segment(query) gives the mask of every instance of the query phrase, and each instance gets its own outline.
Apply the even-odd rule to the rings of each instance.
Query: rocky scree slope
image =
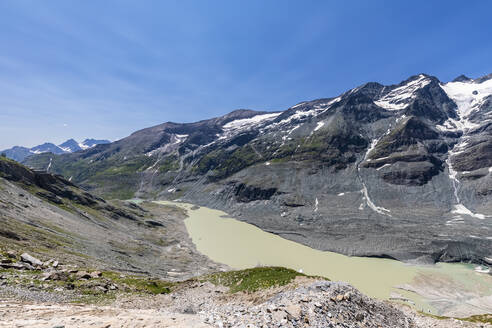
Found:
[[[87,267],[96,267],[107,270],[113,269],[162,277],[168,279],[182,279],[221,268],[196,251],[186,232],[183,222],[186,214],[177,208],[160,206],[145,202],[141,206],[125,202],[108,202],[81,189],[62,177],[48,173],[31,170],[12,160],[1,157],[0,162],[0,249],[27,252],[43,258],[55,258],[64,263],[71,263]]]
[[[218,118],[188,124],[166,123],[138,131],[124,139],[77,153],[54,156],[47,154],[33,156],[25,163],[39,169],[46,168],[52,159],[51,169],[99,194],[117,198],[134,197],[168,199],[180,199],[202,205],[225,210],[233,216],[285,237],[322,250],[329,250],[351,255],[386,257],[424,262],[447,261],[470,261],[485,264],[492,261],[492,76],[470,79],[463,76],[446,84],[432,76],[421,74],[409,78],[397,85],[385,86],[378,83],[368,83],[348,91],[337,97],[302,102],[282,112],[273,113],[239,110]]]
[[[439,327],[490,327],[490,315],[474,316],[457,320],[443,317],[422,316],[408,307],[397,304],[370,299],[346,283],[334,282],[319,278],[306,276],[290,269],[271,267],[262,267],[237,271],[222,272],[173,283],[134,275],[122,275],[114,272],[86,271],[70,265],[61,265],[48,261],[37,266],[37,270],[5,271],[0,276],[0,315],[2,319],[0,327],[22,326],[39,327],[71,326],[82,327],[106,326],[127,327],[352,327],[406,327],[410,328]],[[10,252],[8,260],[16,260],[16,255]],[[32,266],[20,261],[15,263],[19,266]],[[74,300],[80,304],[68,304]]]

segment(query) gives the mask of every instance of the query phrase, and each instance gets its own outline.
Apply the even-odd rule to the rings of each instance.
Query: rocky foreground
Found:
[[[462,320],[424,316],[402,305],[374,300],[364,295],[347,283],[333,282],[315,277],[309,277],[291,270],[280,268],[261,268],[212,274],[180,282],[170,282],[145,276],[137,276],[114,272],[92,270],[59,263],[55,259],[43,261],[26,253],[4,252],[0,259],[1,274],[0,283],[0,327],[348,327],[491,327],[492,316],[475,317]]]

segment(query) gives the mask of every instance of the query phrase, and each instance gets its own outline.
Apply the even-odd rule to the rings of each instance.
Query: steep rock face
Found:
[[[276,188],[269,188],[265,189],[259,186],[255,186],[247,185],[243,183],[235,184],[235,189],[234,191],[237,201],[242,202],[249,202],[257,200],[269,200],[275,193],[277,191]]]
[[[368,154],[366,159],[361,166],[366,167],[380,169],[386,167],[382,176],[385,181],[393,184],[402,185],[421,185],[425,184],[434,176],[443,170],[443,162],[438,157],[434,156],[447,152],[448,148],[445,142],[439,140],[439,134],[419,119],[414,116],[402,119],[396,127],[380,139],[376,141],[375,146]]]
[[[265,229],[316,248],[354,255],[383,256],[406,259],[482,262],[492,258],[491,222],[492,218],[491,185],[492,181],[490,136],[492,117],[491,103],[492,83],[490,78],[472,79],[462,78],[443,84],[435,77],[419,74],[391,87],[370,82],[335,97],[300,103],[282,112],[271,113],[240,110],[221,117],[189,124],[166,123],[139,131],[124,139],[74,154],[57,156],[39,155],[31,157],[26,163],[37,168],[46,168],[51,157],[51,169],[96,192],[118,198],[142,197],[180,199],[224,210],[237,217]]]

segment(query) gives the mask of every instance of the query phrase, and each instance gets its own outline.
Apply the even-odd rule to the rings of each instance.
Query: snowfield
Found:
[[[419,89],[423,88],[431,82],[429,78],[421,74],[418,78],[400,87],[396,88],[378,100],[374,102],[378,106],[391,111],[397,111],[406,108],[413,99],[416,98],[415,92]]]

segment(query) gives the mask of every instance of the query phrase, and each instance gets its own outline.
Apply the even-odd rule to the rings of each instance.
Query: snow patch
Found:
[[[460,118],[460,120],[456,120],[452,118],[447,118],[449,119],[445,121],[443,125],[436,125],[436,128],[441,131],[465,131],[473,129],[479,127],[480,125],[472,122],[465,118]]]
[[[368,156],[368,155],[376,146],[379,140],[379,138],[372,140],[370,145],[364,157],[364,160],[366,160]]]
[[[324,126],[324,122],[318,122],[316,127],[315,127],[313,131],[314,131],[314,132],[318,130]]]
[[[487,274],[490,273],[490,268],[489,268],[485,266],[479,266],[475,267],[474,271],[479,273],[483,273]]]
[[[319,202],[317,197],[315,200],[315,205],[314,212],[317,212],[318,210]]]
[[[431,81],[429,78],[423,75],[419,75],[417,79],[413,80],[402,86],[398,87],[394,89],[384,96],[376,101],[374,103],[378,106],[391,111],[396,111],[401,110],[407,107],[412,100],[416,98],[416,91],[428,85]]]
[[[386,167],[391,166],[391,164],[384,164],[384,165],[376,169],[376,170],[380,170]]]
[[[291,133],[295,130],[301,126],[300,124],[293,127],[293,128],[288,131],[287,131],[286,135],[283,136],[282,139],[285,143],[285,140],[288,140]]]
[[[345,194],[343,191],[342,193],[340,193],[336,196],[344,196]]]
[[[367,188],[365,184],[363,184],[363,189],[360,191],[363,193],[366,200],[367,204],[371,209],[380,214],[387,215],[391,211],[383,207],[377,206],[375,205],[369,197]]]
[[[49,172],[50,167],[51,169],[52,163],[52,158],[50,158],[50,160],[46,170],[46,172]]]
[[[176,134],[175,136],[174,134],[174,139],[175,139],[173,143],[174,144],[178,144],[183,142],[188,136],[189,135],[182,135]]]
[[[250,118],[242,119],[235,120],[228,123],[223,126],[223,130],[226,131],[235,131],[248,129],[258,124],[263,122],[272,120],[274,119],[282,113],[271,113],[267,114],[257,115]]]
[[[483,214],[478,213],[474,213],[470,210],[463,204],[461,202],[460,198],[458,194],[458,189],[460,182],[457,177],[458,172],[453,168],[451,161],[451,156],[461,153],[463,151],[462,148],[466,147],[468,141],[464,140],[459,144],[454,147],[449,153],[446,162],[447,166],[448,164],[449,177],[452,183],[453,188],[454,192],[454,196],[457,203],[451,213],[468,215],[482,220],[487,218],[487,216]]]
[[[454,206],[454,210],[451,212],[457,214],[462,214],[471,216],[481,220],[486,219],[486,216],[484,214],[474,213],[463,205],[461,203]]]
[[[312,107],[314,108],[306,111],[298,110],[290,116],[286,118],[279,122],[273,124],[266,129],[272,128],[283,125],[288,124],[295,120],[303,119],[309,117],[316,116],[330,109],[333,105],[341,100],[341,97],[337,97],[325,103],[318,104]]]
[[[81,149],[85,150],[89,148],[91,148],[91,147],[83,143],[78,143],[78,145]]]
[[[466,118],[473,112],[479,109],[484,102],[486,98],[492,94],[492,79],[490,79],[481,83],[477,83],[473,81],[459,82],[451,82],[441,85],[441,87],[451,99],[455,102],[458,107],[458,114],[461,121],[467,122]],[[468,122],[470,125],[475,123]]]

